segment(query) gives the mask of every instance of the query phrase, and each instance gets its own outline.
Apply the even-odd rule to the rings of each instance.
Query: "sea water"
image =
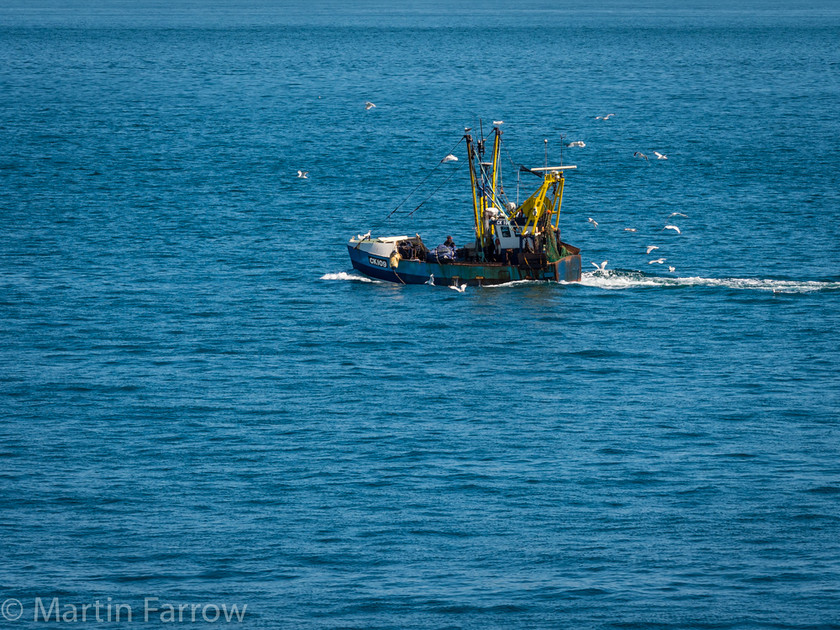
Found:
[[[6,0],[0,7],[0,595],[7,627],[40,628],[55,601],[62,623],[106,627],[137,626],[217,624],[259,628],[827,628],[840,626],[840,192],[840,9],[835,2],[495,2],[351,2]],[[460,246],[472,239],[472,213],[462,134],[487,135],[494,121],[503,121],[503,184],[509,199],[522,201],[540,181],[517,167],[569,163],[560,225],[564,240],[581,248],[585,273],[580,284],[519,283],[464,291],[370,281],[352,270],[345,243],[357,233],[420,235],[432,247],[451,235]],[[243,620],[213,620],[214,608],[247,607]],[[439,163],[451,151],[460,162]]]

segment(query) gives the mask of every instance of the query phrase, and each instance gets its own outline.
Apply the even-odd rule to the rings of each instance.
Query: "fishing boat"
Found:
[[[542,181],[534,192],[520,204],[508,199],[500,183],[500,167],[501,131],[497,124],[492,131],[492,156],[485,162],[485,137],[474,141],[467,128],[462,139],[466,144],[471,189],[475,240],[459,249],[450,241],[429,249],[419,234],[398,236],[371,236],[371,232],[349,239],[348,248],[353,267],[363,274],[372,278],[404,284],[428,284],[451,286],[500,284],[520,280],[577,281],[581,279],[580,249],[561,240],[559,222],[566,171],[576,169],[574,165],[548,166],[536,168],[519,167],[519,171],[537,176]]]

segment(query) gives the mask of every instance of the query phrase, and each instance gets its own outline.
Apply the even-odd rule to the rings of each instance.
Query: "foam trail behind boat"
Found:
[[[840,282],[783,280],[752,278],[715,278],[691,277],[665,277],[649,275],[635,271],[612,270],[604,273],[596,272],[587,272],[582,274],[581,285],[611,290],[657,287],[667,288],[684,287],[698,287],[723,288],[741,290],[766,291],[778,293],[809,293],[821,291],[840,291]]]

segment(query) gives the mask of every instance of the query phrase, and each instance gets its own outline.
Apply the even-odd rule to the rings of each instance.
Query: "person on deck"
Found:
[[[447,236],[446,240],[444,244],[444,245],[448,247],[455,248],[455,243],[451,236]]]

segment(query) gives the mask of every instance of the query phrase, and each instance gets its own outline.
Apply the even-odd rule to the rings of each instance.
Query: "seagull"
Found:
[[[498,121],[492,121],[494,126],[498,126],[504,124],[504,121],[500,121],[502,120]]]
[[[467,287],[467,283],[464,283],[459,286],[457,285],[450,285],[449,288],[458,291],[459,293],[463,293]]]
[[[675,267],[673,266],[669,266],[668,268],[669,272],[673,273],[675,271]]]
[[[606,270],[605,269],[606,266],[608,261],[604,260],[600,265],[594,262],[590,262],[596,267],[597,271],[595,273],[599,272],[603,274]]]
[[[659,249],[659,247],[654,245],[649,245],[646,250],[646,254],[650,254],[653,250]]]
[[[457,162],[458,158],[454,155],[450,154],[446,156],[440,161],[443,163],[453,162]]]
[[[635,232],[638,231],[634,228],[624,228],[624,231],[633,232]]]
[[[362,235],[357,235],[357,240],[361,241],[365,240],[369,238],[371,234],[371,233],[370,229],[368,232]]]
[[[598,227],[598,223],[593,219],[590,217],[589,219],[588,217],[588,222],[592,223],[596,228]]]
[[[596,116],[596,120],[607,120],[611,117],[615,115],[614,113],[611,113],[604,116]]]
[[[578,147],[582,148],[586,146],[586,144],[582,141],[574,141],[569,143],[565,146],[570,147]]]
[[[308,177],[308,171],[297,170],[297,177],[300,178],[307,179]]]
[[[656,151],[654,151],[654,155],[655,155],[657,159],[663,160],[667,160],[668,158],[667,156]]]
[[[647,155],[641,152],[637,151],[635,152],[634,152],[633,156],[636,157],[644,159],[649,162],[649,159]]]
[[[666,260],[666,258],[661,258],[653,260],[652,260],[647,263],[650,264],[655,264],[653,263],[659,264],[663,264]]]
[[[376,107],[377,106],[373,103],[368,101],[368,102],[365,103],[365,109],[368,110],[369,110]]]
[[[429,279],[424,283],[431,286],[435,286],[434,283],[434,275],[432,274],[430,274]]]
[[[673,216],[678,216],[682,217],[687,218],[687,215],[678,212],[674,212],[670,214],[668,218],[675,217]]]
[[[676,226],[672,225],[666,225],[663,229],[663,230],[670,229],[675,231],[679,234],[681,234],[681,233],[680,229]]]

